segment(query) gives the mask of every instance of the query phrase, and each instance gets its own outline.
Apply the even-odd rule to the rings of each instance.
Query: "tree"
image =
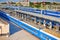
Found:
[[[29,5],[31,7],[33,7],[34,3],[33,5],[33,2],[30,2]]]

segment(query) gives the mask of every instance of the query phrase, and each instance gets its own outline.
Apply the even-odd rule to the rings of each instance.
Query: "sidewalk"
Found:
[[[32,35],[24,30],[20,30],[22,31],[17,32],[9,37],[9,40],[41,40],[36,37]]]

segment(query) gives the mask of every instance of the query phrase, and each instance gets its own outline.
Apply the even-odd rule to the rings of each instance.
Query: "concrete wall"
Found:
[[[9,24],[7,22],[0,18],[0,34],[9,36]]]

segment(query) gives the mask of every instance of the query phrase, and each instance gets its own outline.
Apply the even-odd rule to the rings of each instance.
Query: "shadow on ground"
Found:
[[[9,23],[10,25],[10,35],[11,35],[17,32],[22,30],[23,29],[19,28],[15,25],[11,23]]]

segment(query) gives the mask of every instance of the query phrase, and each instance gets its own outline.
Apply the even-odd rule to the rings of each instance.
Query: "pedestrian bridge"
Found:
[[[53,40],[51,39],[55,40],[59,40],[59,38],[55,37],[52,36],[47,34],[41,30],[35,28],[29,25],[28,25],[20,20],[17,19],[13,17],[8,14],[4,13],[6,12],[0,11],[0,17],[3,18],[4,18],[8,21],[10,21],[16,24],[25,30],[37,37],[42,40]]]

